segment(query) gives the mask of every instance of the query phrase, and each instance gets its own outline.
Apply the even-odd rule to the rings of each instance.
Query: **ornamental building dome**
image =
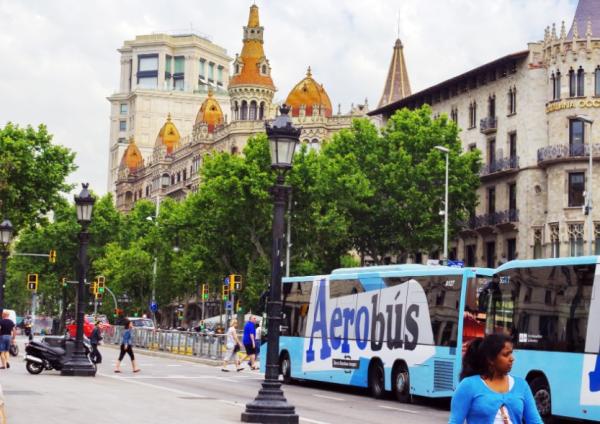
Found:
[[[208,125],[208,132],[211,133],[214,131],[215,127],[224,123],[224,116],[221,108],[217,100],[213,96],[213,92],[209,90],[208,96],[202,104],[198,113],[196,117],[195,124],[203,123]]]
[[[128,168],[129,172],[133,172],[142,167],[143,167],[144,163],[142,155],[140,151],[135,142],[133,137],[130,137],[129,144],[122,157],[120,167],[122,169]]]
[[[293,118],[301,115],[300,112],[303,108],[305,116],[322,115],[328,117],[332,117],[332,107],[330,99],[322,84],[317,83],[312,77],[311,69],[309,67],[305,78],[298,83],[289,93],[285,102],[291,109]]]
[[[174,124],[171,120],[171,116],[169,112],[167,120],[160,130],[156,139],[155,147],[166,146],[167,154],[171,154],[173,151],[179,147],[180,137],[181,139],[179,132]]]

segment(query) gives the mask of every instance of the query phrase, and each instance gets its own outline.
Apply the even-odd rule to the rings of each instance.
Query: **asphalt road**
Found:
[[[245,370],[241,372],[222,372],[218,366],[190,362],[176,358],[164,358],[146,355],[140,349],[136,353],[141,372],[133,375],[128,357],[123,362],[121,375],[112,371],[119,351],[109,347],[102,347],[104,359],[95,378],[62,377],[55,370],[34,376],[27,373],[22,360],[23,348],[19,358],[13,358],[11,370],[0,370],[0,383],[4,389],[10,424],[63,423],[67,420],[86,420],[95,424],[121,422],[129,424],[172,423],[194,421],[213,424],[238,422],[246,403],[255,399],[263,377],[258,371]],[[283,386],[286,398],[295,407],[301,423],[328,424],[357,424],[394,422],[427,424],[448,422],[448,403],[421,400],[416,404],[401,404],[391,399],[374,401],[365,391],[330,385],[303,382],[296,384]]]

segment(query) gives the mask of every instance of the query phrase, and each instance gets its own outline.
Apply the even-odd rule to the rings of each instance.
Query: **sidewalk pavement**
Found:
[[[231,405],[226,402],[188,391],[173,389],[167,390],[157,390],[153,384],[141,381],[135,385],[122,382],[112,374],[112,363],[103,363],[96,377],[70,377],[62,376],[56,371],[45,371],[39,375],[30,375],[26,370],[23,360],[25,339],[20,339],[19,344],[21,351],[19,357],[11,359],[11,368],[7,370],[0,370],[0,383],[4,392],[8,423],[13,424],[59,424],[88,421],[94,424],[125,423],[129,424],[182,423],[193,421],[214,424],[239,423],[241,410],[238,406]],[[138,350],[135,355],[143,356],[145,352]],[[105,351],[107,357],[111,356],[109,352]]]

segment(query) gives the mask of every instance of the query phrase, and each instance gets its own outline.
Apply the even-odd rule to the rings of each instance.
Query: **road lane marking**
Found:
[[[142,382],[137,379],[133,379],[126,377],[121,377],[100,373],[96,374],[113,379],[148,387],[158,389],[160,389],[174,393],[189,396],[208,398],[208,396],[196,393],[189,392],[177,389],[170,388],[149,383]]]
[[[329,423],[321,421],[315,420],[300,416],[299,419],[300,421],[304,421],[309,423],[318,424],[329,424]]]
[[[304,417],[300,416],[298,420],[303,421],[314,424],[329,424],[331,423],[311,419]],[[219,402],[238,407],[245,408],[245,404],[231,401],[225,400],[220,399]]]
[[[167,364],[168,367],[180,367],[183,365],[179,364]]]
[[[313,396],[325,399],[327,399],[339,401],[345,401],[345,399],[330,396],[315,394],[313,394]]]
[[[398,411],[401,412],[405,412],[414,414],[418,414],[420,412],[418,411],[400,408],[386,406],[382,405],[377,405],[381,408]]]

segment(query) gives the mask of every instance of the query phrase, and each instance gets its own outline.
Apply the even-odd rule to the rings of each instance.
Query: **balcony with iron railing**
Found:
[[[480,177],[487,177],[491,175],[497,175],[501,173],[504,174],[509,172],[513,172],[519,169],[519,156],[508,156],[510,157],[499,158],[492,161],[484,165],[480,171]]]
[[[480,132],[484,134],[489,134],[497,131],[497,118],[494,116],[489,116],[480,120]]]
[[[538,149],[537,156],[538,165],[544,166],[554,162],[559,162],[567,160],[589,159],[589,144],[561,144],[559,145],[548,146]],[[600,144],[592,144],[592,158],[600,158]]]
[[[487,227],[501,226],[507,224],[513,224],[519,222],[519,213],[518,209],[508,209],[506,210],[494,212],[471,217],[464,225],[465,229],[475,230]]]

